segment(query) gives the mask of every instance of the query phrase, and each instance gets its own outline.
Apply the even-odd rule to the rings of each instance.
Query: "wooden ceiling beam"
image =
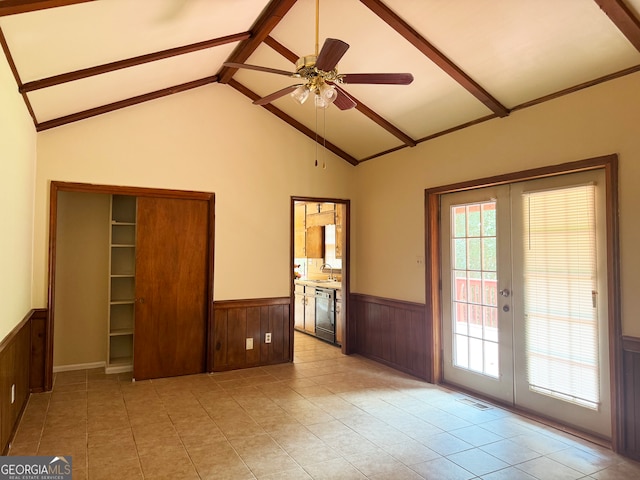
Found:
[[[25,13],[64,6],[95,1],[96,0],[0,0],[0,17],[9,15]]]
[[[295,65],[299,57],[296,53],[290,50],[279,42],[269,35],[265,38],[264,43]]]
[[[355,109],[377,124],[400,140],[406,145],[410,147],[416,146],[417,142],[412,138],[396,127],[351,94],[352,93],[347,92],[348,96],[357,103]],[[345,89],[341,84],[340,88]]]
[[[251,29],[250,29],[252,36],[237,47],[227,60],[229,62],[240,63],[244,63],[279,23],[296,2],[296,0],[272,0],[255,22]],[[224,67],[218,73],[220,83],[228,83],[236,72],[238,68]]]
[[[19,90],[22,84],[18,71],[10,51],[3,32],[0,27],[0,46],[1,46],[6,58]],[[37,119],[29,99],[27,95],[23,93],[22,98],[35,126],[37,123]]]
[[[616,26],[638,51],[640,51],[640,22],[630,9],[625,4],[622,0],[594,0],[597,4]]]
[[[508,116],[509,110],[463,71],[394,12],[390,9],[380,0],[361,0],[361,2],[371,10],[446,73],[479,100],[487,107],[498,116],[503,117]]]
[[[356,109],[361,113],[399,139],[406,145],[412,147],[417,145],[416,141],[389,122],[363,103],[348,92],[345,93],[356,102]],[[295,63],[299,57],[293,52],[269,35],[265,40],[265,44],[266,44],[293,63]],[[339,86],[344,90],[344,85]]]
[[[278,117],[302,133],[352,165],[356,166],[359,161],[319,135],[315,132],[271,104],[266,104],[261,106]],[[227,84],[246,96],[253,101],[261,98],[258,94],[249,89],[232,78]]]
[[[250,35],[249,31],[222,37],[183,46],[105,64],[79,70],[58,75],[26,83],[20,88],[20,92],[24,93],[90,77],[143,64],[160,60],[218,46],[224,44],[236,42],[248,39]]]
[[[632,67],[574,86],[559,91],[515,106],[510,110],[513,112],[529,108],[576,92],[580,90],[592,87],[628,75],[640,72],[640,64]],[[429,135],[418,140],[418,144],[482,123],[495,119],[497,115],[493,114],[474,120],[470,121],[442,131]],[[401,146],[366,157],[359,160],[359,164],[405,148],[405,146]]]
[[[36,124],[36,130],[41,131],[72,123],[78,121],[149,101],[213,83],[217,82],[218,77],[214,75],[193,81],[152,92],[127,99],[72,114]]]
[[[268,45],[277,52],[285,58],[295,65],[298,60],[300,56],[290,50],[270,35],[264,39],[264,43]]]

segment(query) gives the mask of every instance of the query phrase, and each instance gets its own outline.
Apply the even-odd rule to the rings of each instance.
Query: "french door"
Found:
[[[589,171],[443,195],[441,203],[443,374],[445,381],[607,438],[611,436],[611,428],[606,269],[605,184],[603,170]]]

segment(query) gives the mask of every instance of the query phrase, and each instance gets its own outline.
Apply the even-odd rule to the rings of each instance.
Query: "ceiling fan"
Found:
[[[316,107],[326,108],[333,102],[340,110],[346,110],[355,107],[357,103],[338,85],[345,84],[382,84],[409,85],[413,80],[412,73],[366,73],[344,74],[338,73],[337,65],[350,46],[342,40],[331,38],[326,39],[320,51],[318,53],[319,9],[319,0],[316,0],[316,42],[315,54],[301,57],[297,60],[295,72],[248,64],[229,62],[224,62],[224,66],[234,68],[241,68],[282,75],[301,79],[305,82],[291,85],[254,101],[255,105],[265,105],[285,95],[290,94],[292,98],[302,105],[310,95],[314,94]]]

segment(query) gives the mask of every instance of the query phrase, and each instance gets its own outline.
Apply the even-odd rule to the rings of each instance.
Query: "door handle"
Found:
[[[510,291],[509,289],[503,289],[499,291],[500,295],[504,297],[509,297],[511,292]]]

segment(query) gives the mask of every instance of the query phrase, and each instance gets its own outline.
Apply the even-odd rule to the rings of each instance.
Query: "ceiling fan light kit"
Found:
[[[225,67],[241,68],[288,76],[294,78],[304,79],[307,83],[300,85],[292,85],[254,101],[255,105],[265,105],[287,94],[291,94],[292,98],[302,105],[310,93],[315,93],[315,105],[320,108],[326,108],[340,96],[344,100],[336,103],[339,109],[344,110],[356,107],[356,102],[349,98],[343,90],[336,89],[335,85],[344,84],[372,84],[405,85],[412,83],[414,77],[409,73],[375,73],[339,74],[337,70],[337,64],[350,46],[346,43],[339,39],[327,38],[324,43],[318,55],[308,55],[299,58],[296,63],[296,71],[292,72],[254,65],[229,62],[224,62]]]
[[[329,85],[323,82],[317,88],[316,92],[315,101],[316,107],[321,108],[326,108],[337,99],[337,92],[335,87]]]
[[[306,85],[299,85],[294,91],[290,93],[291,98],[297,102],[297,103],[302,104],[309,98],[310,91]]]
[[[255,105],[266,105],[288,94],[297,104],[302,104],[314,93],[315,110],[327,108],[334,103],[339,110],[346,110],[354,108],[358,104],[338,85],[347,84],[370,84],[407,85],[413,82],[413,76],[409,73],[372,73],[338,74],[337,65],[349,48],[349,44],[339,39],[327,38],[318,52],[319,14],[319,0],[316,0],[315,54],[303,56],[296,61],[295,72],[255,65],[230,62],[223,63],[225,67],[246,69],[287,76],[292,78],[303,79],[305,83],[291,85],[254,101]],[[316,156],[315,165],[318,166],[317,153],[317,111],[316,113]],[[325,162],[322,168],[326,168]]]

